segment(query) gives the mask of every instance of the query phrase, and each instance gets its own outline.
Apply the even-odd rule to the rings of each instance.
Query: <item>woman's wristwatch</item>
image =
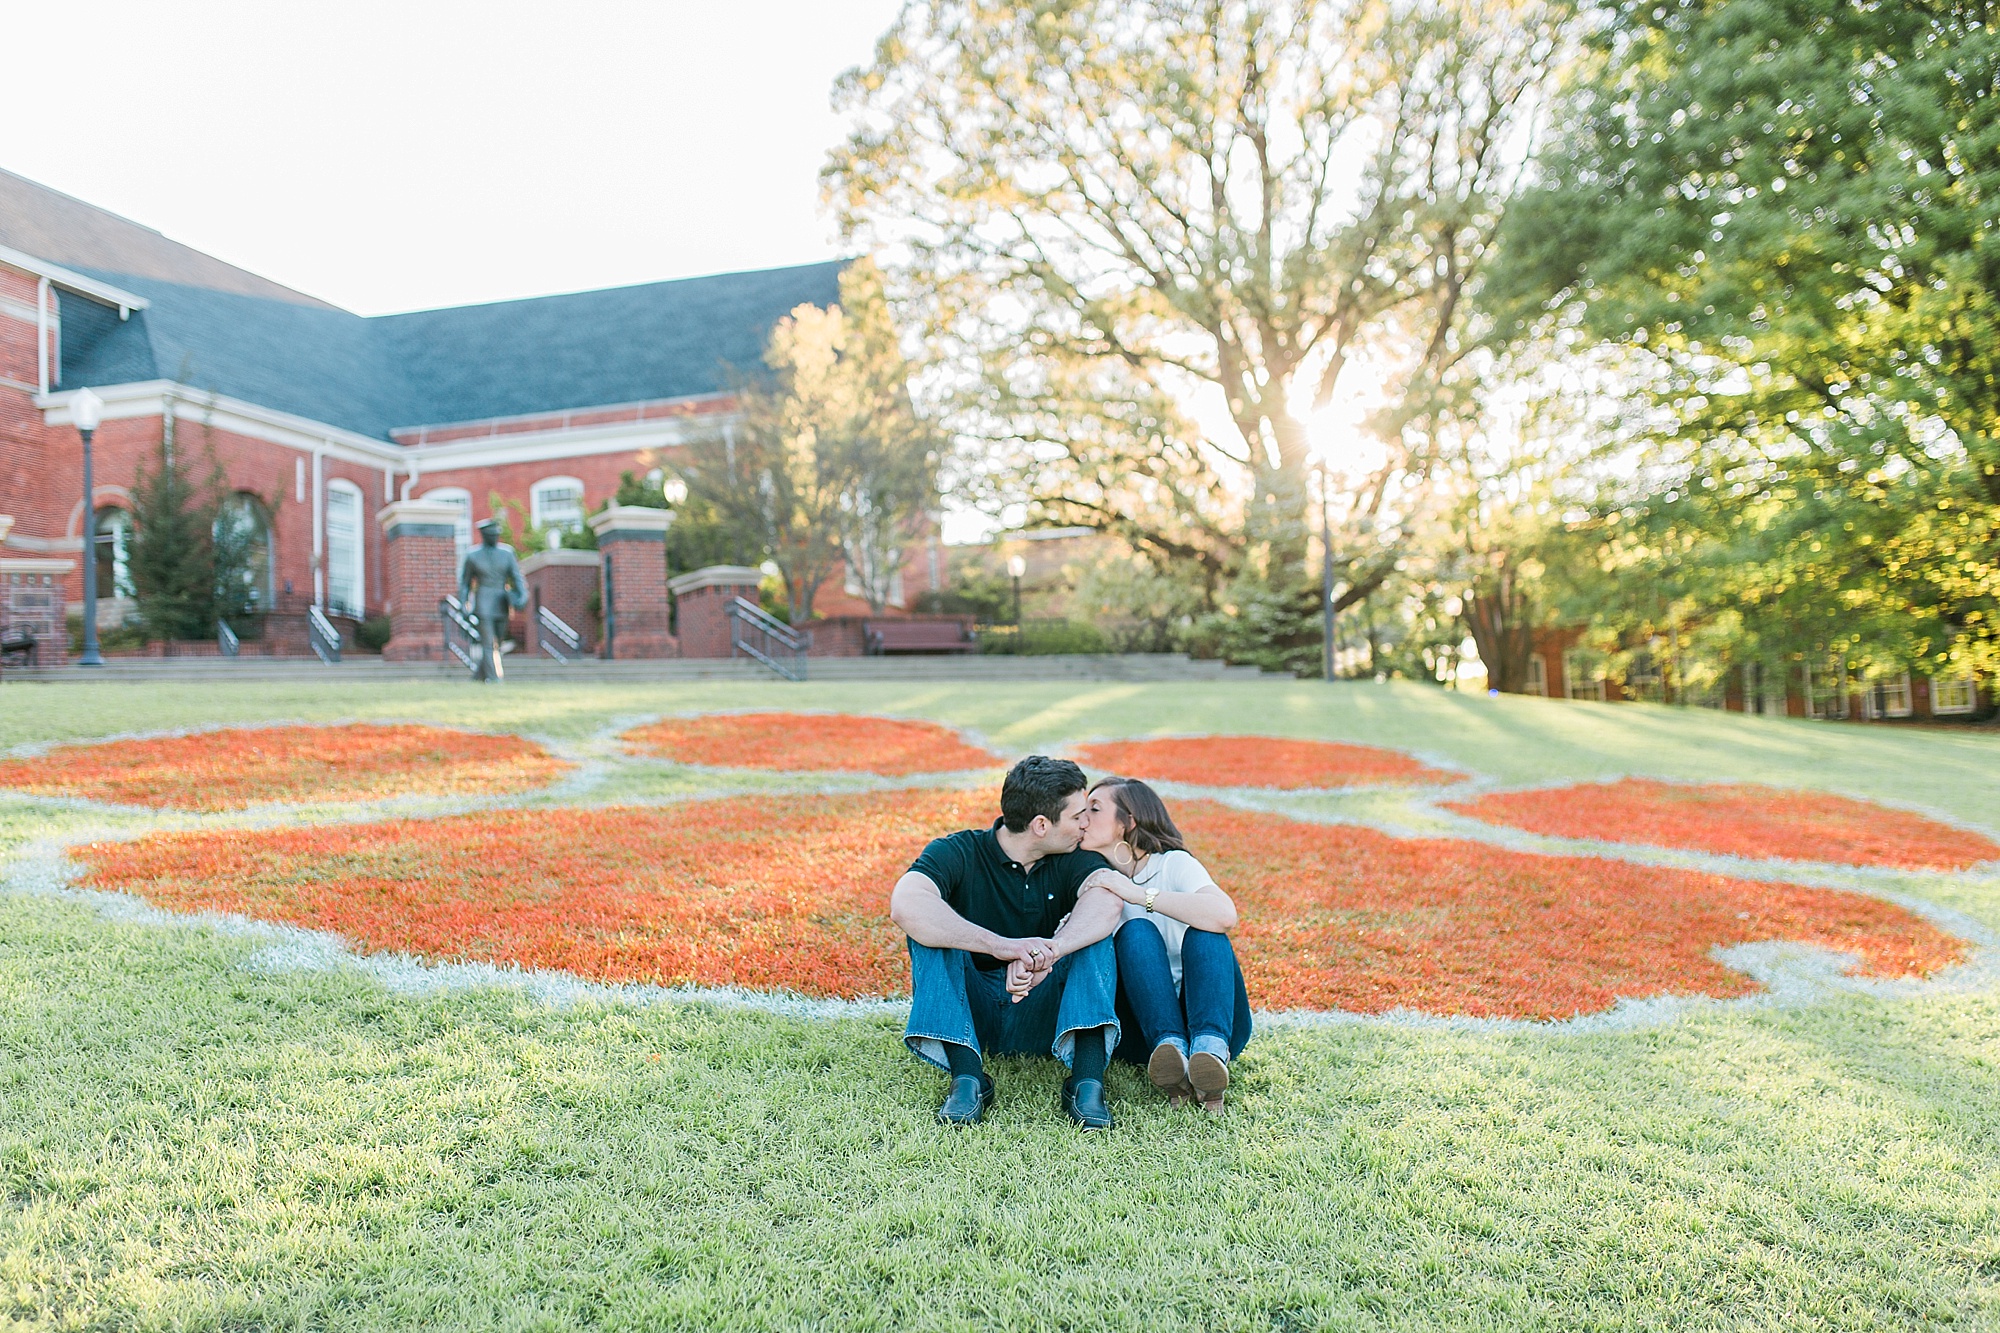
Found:
[[[1155,903],[1159,891],[1157,886],[1149,886],[1144,901],[1144,910],[1149,913],[1153,913],[1155,909]]]

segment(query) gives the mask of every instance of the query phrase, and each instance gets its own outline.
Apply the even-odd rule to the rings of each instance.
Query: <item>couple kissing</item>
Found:
[[[977,1124],[995,1099],[995,1084],[983,1065],[986,1054],[1052,1055],[1070,1068],[1062,1089],[1063,1111],[1084,1130],[1114,1127],[1103,1080],[1112,1057],[1145,1064],[1151,1082],[1170,1098],[1222,1112],[1232,1062],[1251,1038],[1251,1017],[1244,982],[1228,934],[1238,920],[1234,904],[1189,851],[1160,796],[1143,782],[1109,776],[1092,785],[1077,764],[1036,754],[1016,763],[1002,783],[1000,816],[990,828],[966,830],[931,841],[891,891],[890,916],[908,937],[913,998],[905,1039],[913,1054],[951,1073],[949,1091],[937,1117],[948,1124]]]

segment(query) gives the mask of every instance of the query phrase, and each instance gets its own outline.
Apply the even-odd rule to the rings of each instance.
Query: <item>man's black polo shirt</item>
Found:
[[[1081,883],[1097,870],[1110,867],[1099,853],[1080,850],[1045,856],[1026,868],[1007,857],[995,837],[1002,824],[998,819],[990,829],[961,831],[931,841],[909,869],[927,877],[937,886],[944,901],[966,920],[1006,938],[1053,937],[1061,920],[1074,908]],[[1005,961],[975,952],[974,963],[984,971],[1005,967]]]

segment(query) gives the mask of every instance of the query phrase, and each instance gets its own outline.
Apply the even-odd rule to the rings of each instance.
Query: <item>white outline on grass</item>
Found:
[[[0,891],[87,905],[108,921],[158,928],[205,930],[262,944],[238,964],[247,971],[274,973],[356,972],[403,996],[444,995],[481,990],[511,990],[559,1009],[583,1002],[641,1007],[663,1004],[701,1004],[799,1019],[906,1018],[908,999],[839,999],[730,987],[593,982],[563,971],[486,963],[445,963],[397,952],[363,953],[339,934],[268,922],[234,913],[167,911],[131,894],[76,887],[82,869],[68,854],[68,847],[91,841],[124,841],[153,830],[31,843],[6,865]],[[1804,1007],[1844,995],[1906,1000],[2000,991],[2000,935],[1962,914],[1907,895],[1876,892],[1970,944],[1968,959],[1924,979],[1864,977],[1846,971],[1860,961],[1856,955],[1790,941],[1770,941],[1711,949],[1711,958],[1761,984],[1762,991],[1741,997],[1677,996],[1620,999],[1606,1010],[1554,1020],[1439,1015],[1404,1008],[1377,1013],[1295,1010],[1257,1013],[1259,1030],[1365,1027],[1486,1034],[1588,1035],[1655,1028],[1690,1015]]]
[[[685,764],[626,751],[625,733],[663,718],[771,713],[846,716],[841,710],[747,709],[618,715],[580,742],[411,720],[411,724],[476,735],[512,735],[533,741],[576,768],[553,784],[523,792],[464,798],[419,794],[314,803],[271,802],[233,811],[195,812],[0,791],[29,806],[150,820],[149,827],[84,832],[31,844],[3,868],[0,889],[87,903],[110,920],[180,928],[195,927],[266,942],[242,966],[263,971],[359,970],[397,994],[427,994],[498,988],[516,990],[551,1005],[701,1003],[801,1018],[903,1016],[907,999],[828,999],[740,988],[592,982],[561,971],[482,963],[442,963],[403,953],[358,953],[344,937],[232,914],[169,912],[130,894],[75,888],[79,868],[65,849],[88,841],[131,841],[155,832],[357,824],[400,818],[447,818],[509,809],[650,807],[750,796],[861,795],[901,789],[973,790],[968,780],[991,772],[981,769],[891,777],[879,774],[733,768]],[[1966,960],[1925,979],[1871,978],[1850,973],[1858,956],[1789,940],[1713,947],[1710,957],[1760,984],[1760,992],[1728,999],[1701,995],[1618,999],[1611,1008],[1560,1020],[1473,1017],[1400,1009],[1380,1013],[1298,1010],[1259,1013],[1257,1022],[1266,1029],[1372,1026],[1485,1033],[1579,1034],[1656,1027],[1690,1014],[1801,1006],[1843,994],[1905,999],[2000,990],[2000,935],[1973,918],[1897,888],[1924,877],[1987,880],[1989,875],[1749,858],[1640,844],[1544,836],[1445,810],[1442,803],[1500,791],[1549,790],[1619,781],[1633,773],[1521,786],[1493,784],[1452,761],[1402,750],[1432,767],[1465,774],[1464,784],[1394,784],[1298,789],[1156,784],[1166,795],[1204,799],[1299,821],[1364,828],[1397,839],[1471,842],[1534,855],[1578,857],[1858,893],[1900,906],[1972,946]],[[596,806],[580,801],[622,769],[644,773],[664,768],[724,780],[716,786],[665,795],[616,797]],[[350,718],[337,721],[236,723],[15,746],[8,756],[31,757],[60,746],[299,726],[396,725],[403,719]],[[1351,797],[1377,797],[1366,812],[1303,806]],[[983,735],[931,719],[866,714],[941,726],[993,752]],[[1875,802],[1966,828],[1956,820],[1908,803]],[[1404,823],[1380,807],[1384,796],[1421,822]],[[731,786],[726,779],[757,776],[770,786]],[[1049,747],[1056,755],[1099,740]]]

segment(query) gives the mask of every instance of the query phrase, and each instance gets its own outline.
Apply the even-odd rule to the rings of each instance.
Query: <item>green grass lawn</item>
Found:
[[[1229,1116],[1218,1122],[1166,1108],[1131,1071],[1113,1071],[1117,1132],[1081,1138],[1058,1117],[1053,1063],[996,1061],[1001,1100],[987,1126],[954,1133],[931,1122],[944,1079],[910,1059],[889,1017],[807,1021],[699,1004],[547,1006],[508,989],[397,995],[356,969],[279,973],[258,968],[258,942],[204,928],[132,924],[75,899],[0,893],[0,1315],[10,1326],[119,1329],[590,1328],[2000,1328],[2000,993],[1707,1008],[1656,1026],[1598,1033],[1491,1031],[1377,1023],[1264,1032],[1241,1060]],[[879,711],[958,723],[1008,752],[1097,736],[1242,731],[1392,744],[1509,784],[1630,773],[1809,785],[1919,807],[2000,834],[2000,735],[1781,722],[1699,712],[1490,699],[1394,685],[770,686],[511,685],[494,691],[446,682],[387,685],[376,699],[331,686],[8,685],[0,689],[0,747],[223,722],[406,719],[519,731],[585,749],[612,724],[662,712],[764,706]],[[163,821],[0,798],[0,858],[44,839]],[[2000,928],[2000,883],[1970,875],[1908,884]],[[701,781],[635,767],[576,799],[673,798]]]

